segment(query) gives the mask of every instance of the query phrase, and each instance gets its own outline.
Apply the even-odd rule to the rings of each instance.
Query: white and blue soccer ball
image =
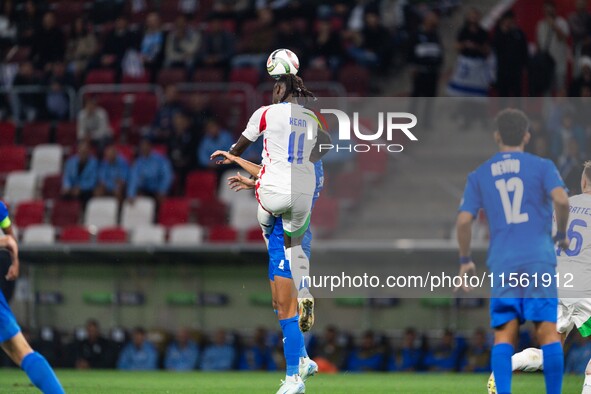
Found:
[[[282,75],[287,74],[291,74],[296,75],[299,69],[300,64],[298,58],[295,53],[288,49],[277,49],[271,53],[267,60],[267,70],[270,76],[277,79]]]

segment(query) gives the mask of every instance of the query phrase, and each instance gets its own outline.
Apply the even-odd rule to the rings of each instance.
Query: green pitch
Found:
[[[137,393],[147,394],[158,393],[182,394],[187,393],[211,394],[236,393],[265,393],[274,394],[278,388],[282,375],[277,373],[259,373],[243,372],[219,373],[121,372],[114,371],[86,372],[67,370],[58,370],[58,375],[64,386],[67,393],[80,394],[91,394],[114,393],[120,394]],[[319,375],[308,380],[306,393],[332,394],[381,393],[429,394],[434,393],[472,394],[485,393],[488,375],[474,374],[356,374],[342,373],[330,375]],[[29,383],[24,373],[14,369],[0,369],[0,393],[39,393]],[[544,392],[543,378],[542,374],[520,374],[514,376],[514,394],[527,394]],[[566,375],[563,393],[577,393],[581,391],[582,377]]]

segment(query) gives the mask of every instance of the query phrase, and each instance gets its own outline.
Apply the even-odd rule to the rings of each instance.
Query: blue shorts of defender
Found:
[[[20,328],[3,294],[0,290],[0,343],[5,342],[12,338],[20,332]]]
[[[558,302],[555,278],[556,272],[556,267],[554,263],[533,263],[523,267],[500,270],[491,270],[494,274],[490,305],[491,327],[497,328],[512,320],[517,319],[521,325],[524,321],[540,322],[549,322],[556,323]],[[509,277],[510,273],[516,273],[518,277],[523,274],[530,278],[530,285],[526,287],[509,287]],[[542,275],[552,278],[551,286],[543,286]],[[536,286],[532,278],[535,273],[538,278]],[[502,272],[505,276],[504,282],[501,276]]]
[[[275,276],[279,276],[293,280],[290,267],[290,262],[285,259],[284,242],[284,232],[281,217],[277,217],[274,224],[273,230],[269,238],[268,248],[269,258],[269,264],[268,275],[270,280],[273,281]],[[311,253],[312,234],[309,226],[302,240],[302,248],[308,259],[310,259]],[[314,198],[312,205],[313,207],[317,198]]]

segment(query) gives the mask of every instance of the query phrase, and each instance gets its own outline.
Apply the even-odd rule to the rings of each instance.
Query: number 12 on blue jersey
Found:
[[[523,182],[519,177],[513,177],[507,180],[501,178],[494,183],[499,192],[507,224],[516,224],[528,222],[529,218],[528,213],[522,213],[521,209],[523,198],[524,187]],[[511,200],[509,193],[513,192],[513,197]]]
[[[297,138],[297,153],[296,164],[303,164],[303,157],[305,138],[305,132],[301,132]],[[296,146],[295,146],[297,131],[292,131],[289,136],[288,155],[288,162],[293,164],[294,159]]]

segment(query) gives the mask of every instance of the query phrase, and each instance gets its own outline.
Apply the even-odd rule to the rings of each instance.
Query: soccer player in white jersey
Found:
[[[283,394],[302,393],[306,390],[299,374],[299,351],[302,339],[300,331],[304,332],[310,329],[314,320],[314,300],[302,278],[309,275],[309,261],[302,247],[302,239],[309,225],[312,202],[316,186],[316,173],[311,157],[315,161],[322,156],[318,149],[318,120],[314,113],[297,103],[297,97],[313,97],[313,94],[306,89],[300,77],[287,73],[279,78],[273,88],[273,104],[259,109],[252,115],[243,134],[228,155],[239,157],[249,145],[262,135],[264,139],[262,157],[262,166],[258,172],[254,191],[259,203],[257,216],[265,235],[272,233],[275,216],[281,216],[284,230],[285,260],[290,266],[293,279],[276,275],[272,284],[276,309],[283,333],[287,368],[286,379],[278,392]],[[226,156],[223,162],[228,164],[235,161]]]
[[[591,336],[591,198],[591,161],[587,161],[584,166],[581,181],[582,194],[576,195],[569,198],[570,211],[567,236],[568,235],[570,243],[569,249],[563,250],[557,250],[558,262],[557,272],[560,279],[558,308],[557,315],[557,331],[561,334],[563,343],[573,328],[577,328],[581,336],[586,337]],[[543,369],[543,358],[541,350],[536,348],[528,348],[512,356],[512,371],[534,372]],[[591,359],[586,368],[582,394],[591,394]],[[489,382],[489,392],[494,392],[495,384],[492,373]]]

